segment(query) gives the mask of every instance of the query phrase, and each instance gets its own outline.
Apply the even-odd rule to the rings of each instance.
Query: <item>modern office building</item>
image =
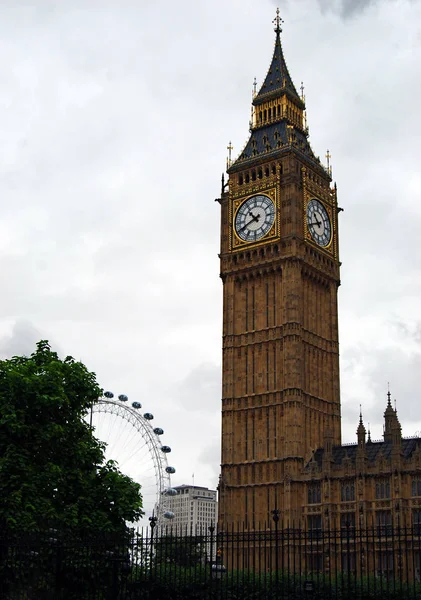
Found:
[[[171,496],[167,496],[165,502],[167,510],[173,513],[174,517],[170,520],[167,520],[167,527],[178,533],[190,532],[197,533],[204,532],[209,533],[209,526],[216,526],[218,516],[217,501],[217,492],[208,488],[194,485],[182,485],[172,488],[178,494]]]

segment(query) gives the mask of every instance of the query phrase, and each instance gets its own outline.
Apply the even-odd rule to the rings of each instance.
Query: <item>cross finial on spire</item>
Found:
[[[257,91],[257,82],[256,77],[254,77],[253,86],[253,99],[256,95]]]
[[[302,80],[301,82],[301,88],[300,86],[301,94],[301,98],[304,102],[304,85]]]
[[[227,168],[231,167],[232,161],[231,155],[233,148],[231,141],[230,141],[228,146],[227,147],[228,153],[227,164]]]
[[[276,12],[276,16],[273,22],[275,24],[275,28],[274,30],[278,35],[281,31],[282,33],[281,25],[284,21],[283,20],[280,16],[279,13],[279,8],[277,8]]]
[[[327,171],[330,176],[331,178],[332,176],[332,171],[331,160],[332,156],[330,153],[329,149],[328,148],[326,155],[325,154],[327,161]]]

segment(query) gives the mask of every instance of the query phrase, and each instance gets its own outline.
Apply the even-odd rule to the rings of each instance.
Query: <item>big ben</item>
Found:
[[[340,282],[338,247],[338,210],[336,188],[332,183],[330,171],[322,165],[309,144],[303,94],[298,94],[287,68],[281,42],[281,22],[278,11],[275,21],[275,46],[268,72],[259,90],[254,93],[249,139],[241,155],[228,166],[228,180],[221,193],[221,235],[220,272],[223,285],[222,447],[219,510],[219,523],[264,523],[276,506],[287,519],[298,518],[304,488],[300,483],[302,471],[313,451],[329,441],[332,446],[341,445],[337,295]]]

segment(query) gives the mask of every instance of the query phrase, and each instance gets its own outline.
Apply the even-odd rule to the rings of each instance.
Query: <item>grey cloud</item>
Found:
[[[212,485],[219,462],[220,362],[222,285],[218,277],[219,207],[215,202],[230,138],[238,155],[247,136],[252,79],[265,76],[273,46],[272,20],[277,3],[266,0],[257,8],[253,0],[205,3],[183,0],[176,4],[157,3],[105,0],[97,9],[80,0],[45,9],[45,1],[23,8],[21,3],[7,2],[0,23],[0,49],[7,58],[0,86],[6,108],[0,147],[1,196],[0,267],[4,283],[0,306],[3,336],[20,316],[37,325],[31,337],[22,324],[0,341],[5,353],[31,353],[38,338],[57,339],[64,350],[95,371],[102,386],[141,401],[165,430],[179,477],[186,481],[195,470],[197,484]],[[419,59],[418,28],[420,3],[392,2],[305,0],[279,3],[285,15],[285,53],[295,83],[305,80],[312,146],[322,157],[329,146],[342,207],[340,245],[343,264],[340,297],[340,325],[345,385],[342,390],[344,422],[349,420],[350,440],[354,440],[360,401],[370,422],[381,424],[388,379],[403,417],[416,397],[418,382],[408,371],[417,370],[415,342],[421,335],[405,317],[420,313],[416,302],[421,292],[418,240],[419,223],[418,140],[421,134],[416,116],[421,99],[414,77]],[[403,315],[382,355],[378,337],[393,315]],[[369,339],[364,325],[374,312],[382,318],[371,326]]]
[[[356,14],[361,12],[365,10],[368,6],[377,4],[378,0],[341,0],[339,3],[338,0],[318,0],[320,7],[323,12],[330,10],[331,11],[338,12],[344,18],[350,18]]]
[[[45,339],[45,337],[31,322],[24,320],[19,320],[14,323],[11,334],[7,335],[0,339],[0,357],[4,359],[9,358],[13,356],[28,355],[35,351],[36,343],[41,339]]]
[[[219,406],[219,402],[221,395],[221,368],[217,364],[205,363],[199,365],[192,369],[188,375],[179,384],[176,388],[174,395],[182,406],[189,410],[205,412],[215,412],[215,408]]]
[[[221,458],[220,449],[220,437],[218,436],[213,439],[212,443],[205,447],[201,452],[198,457],[199,462],[202,464],[209,465],[215,477],[215,482],[217,482],[220,471],[220,462]]]
[[[421,375],[421,352],[403,347],[397,344],[393,347],[371,348],[364,344],[348,349],[342,357],[343,366],[353,374],[355,378],[364,379],[366,391],[365,397],[360,397],[348,389],[348,402],[342,405],[342,416],[345,421],[356,428],[359,407],[361,403],[365,422],[370,422],[377,438],[382,431],[383,415],[387,401],[388,382],[390,385],[392,399],[396,398],[399,417],[403,428],[403,435],[407,436],[414,435],[413,424],[418,422],[421,418],[419,409],[420,405]]]

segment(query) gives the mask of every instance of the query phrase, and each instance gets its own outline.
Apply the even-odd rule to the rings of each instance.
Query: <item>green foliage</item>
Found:
[[[203,559],[205,554],[204,539],[200,536],[187,536],[179,537],[168,535],[156,539],[154,549],[154,559],[157,564],[161,563],[177,565],[181,567],[191,567],[200,563]]]
[[[84,365],[70,357],[61,360],[51,349],[47,341],[40,341],[31,357],[17,356],[0,362],[0,525],[21,531],[29,531],[44,527],[50,521],[56,528],[84,531],[124,532],[125,522],[140,519],[142,504],[139,485],[119,471],[114,462],[105,462],[104,444],[97,440],[83,418],[102,392],[97,383],[95,374],[88,371]]]

